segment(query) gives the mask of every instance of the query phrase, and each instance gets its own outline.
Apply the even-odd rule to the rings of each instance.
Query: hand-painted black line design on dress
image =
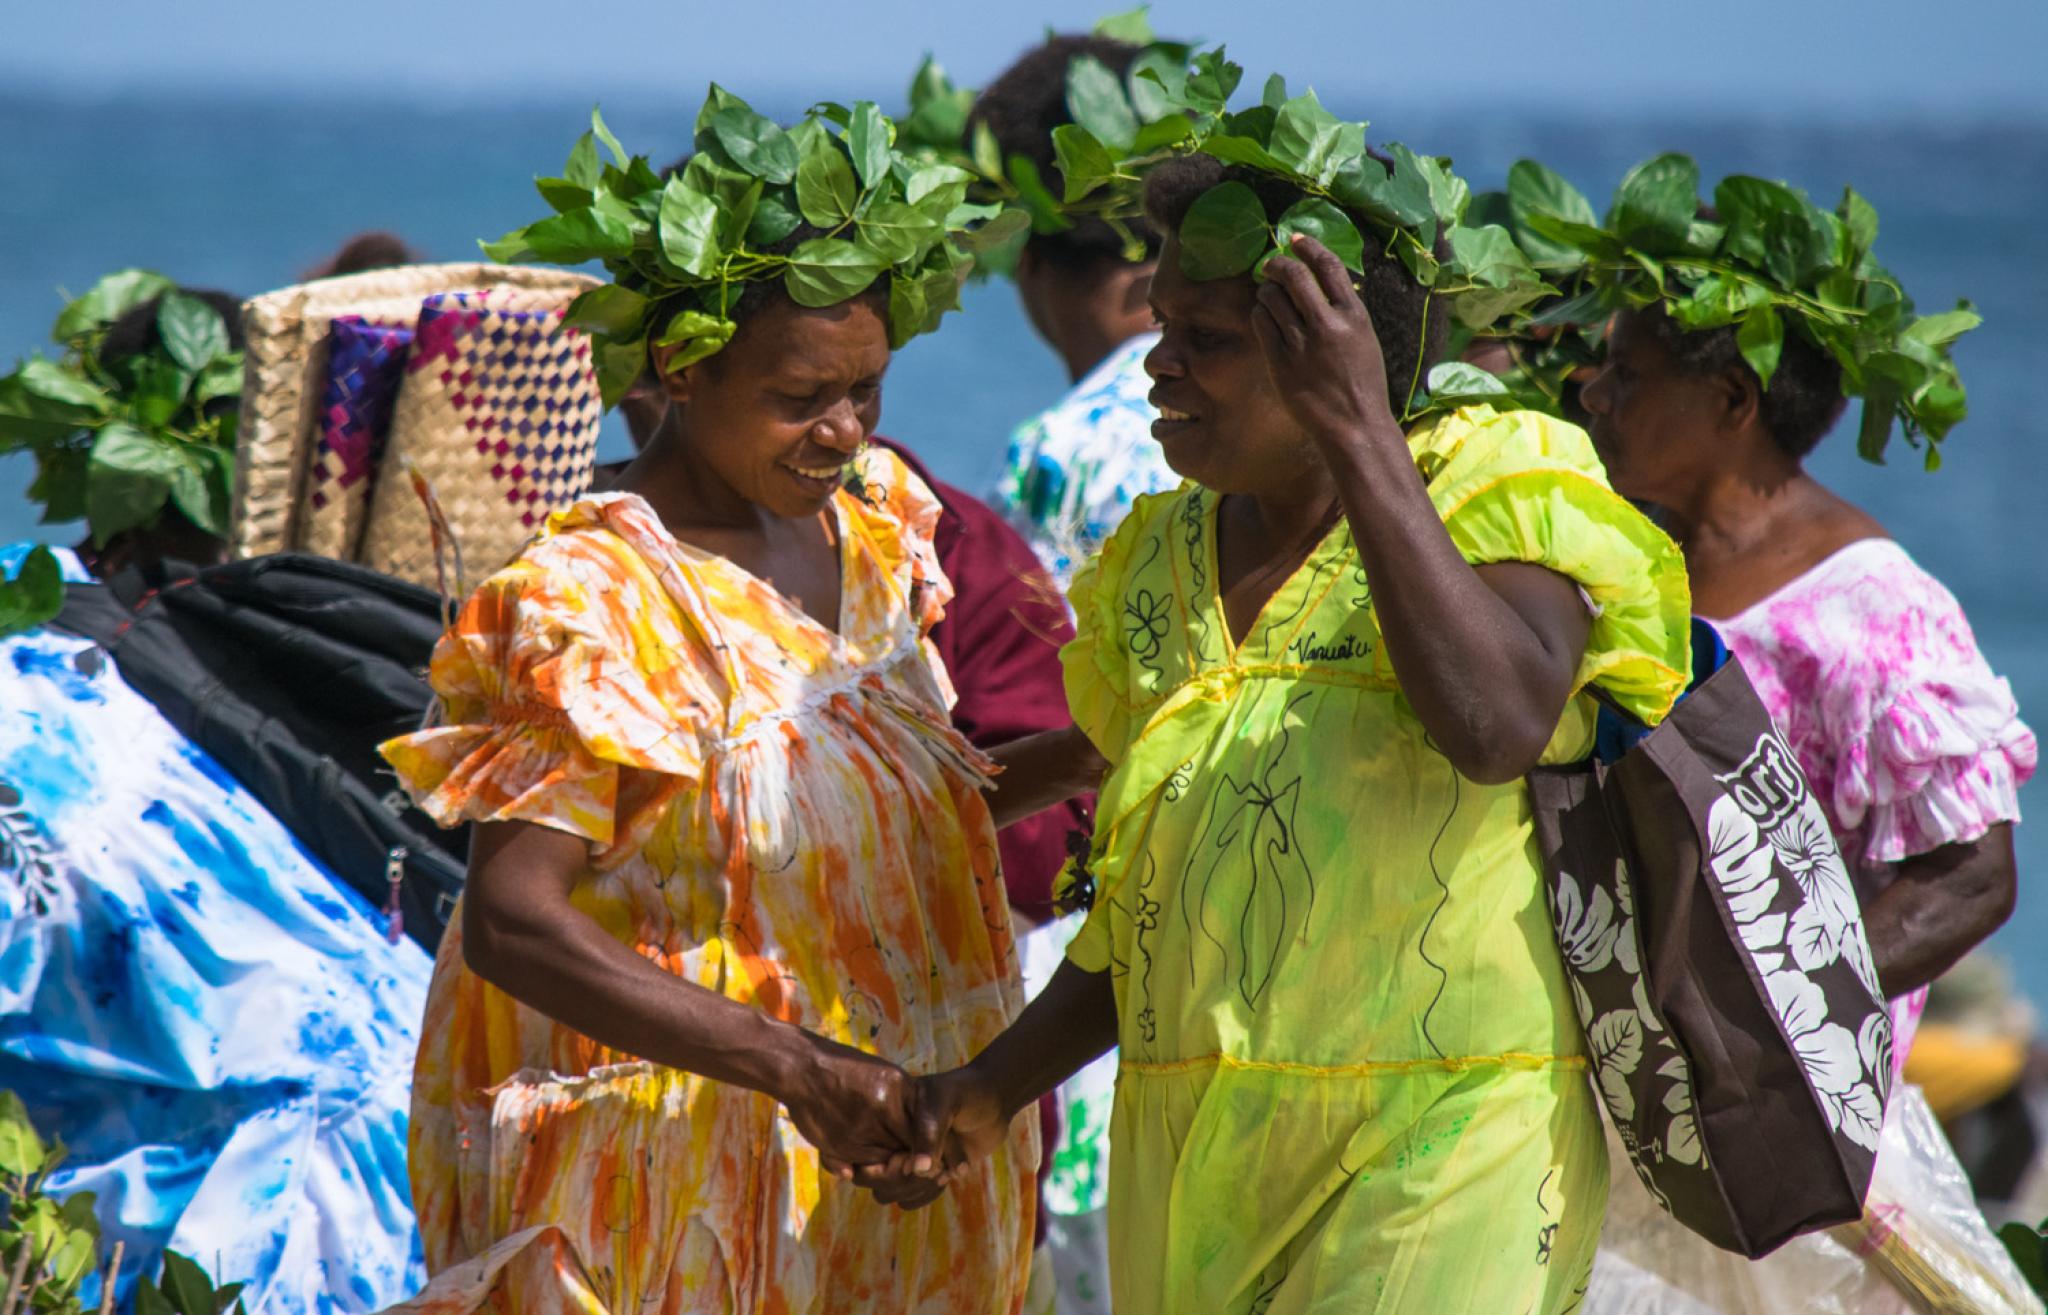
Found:
[[[1189,622],[1195,629],[1194,649],[1198,661],[1215,662],[1221,658],[1215,639],[1214,629],[1207,615],[1209,581],[1205,547],[1205,502],[1201,490],[1195,490],[1183,501],[1179,513],[1189,569]]]
[[[1553,1220],[1538,1229],[1536,1241],[1536,1264],[1540,1267],[1547,1267],[1552,1259],[1556,1236],[1560,1226],[1552,1217],[1553,1212],[1543,1199],[1544,1193],[1557,1171],[1553,1168],[1547,1170],[1537,1190],[1536,1198],[1539,1211],[1546,1220]]]
[[[1137,1017],[1141,1037],[1148,1044],[1157,1040],[1157,1016],[1151,995],[1151,979],[1155,959],[1147,938],[1156,934],[1163,905],[1148,893],[1157,879],[1157,860],[1149,852],[1141,857],[1142,873],[1135,888],[1136,907],[1132,917],[1135,947],[1142,962],[1138,977],[1140,1007]]]
[[[1190,904],[1201,934],[1223,954],[1227,968],[1235,954],[1238,995],[1256,1010],[1290,934],[1306,938],[1317,884],[1296,839],[1295,818],[1303,781],[1298,773],[1276,785],[1274,777],[1284,769],[1295,731],[1284,728],[1274,755],[1257,777],[1242,783],[1226,772],[1208,802],[1209,815],[1183,874],[1180,895],[1184,925],[1188,922]],[[1222,929],[1235,940],[1235,951],[1211,925],[1211,893],[1226,862],[1244,862],[1246,877],[1242,909],[1217,912],[1234,916],[1235,928]],[[1188,937],[1190,980],[1194,980],[1196,940],[1191,926]],[[1191,901],[1189,884],[1203,860],[1199,890]],[[1311,696],[1304,692],[1289,703],[1283,726],[1299,704]]]
[[[1273,645],[1277,637],[1290,633],[1293,626],[1321,596],[1320,581],[1341,564],[1341,559],[1333,557],[1318,564],[1303,584],[1300,598],[1293,610],[1287,614],[1273,618],[1261,626],[1255,620],[1253,628],[1264,630],[1260,637],[1262,658],[1269,661],[1274,659]],[[1289,587],[1289,581],[1284,580],[1279,587],[1282,591]],[[1311,557],[1321,550],[1319,545],[1311,551]]]
[[[1134,586],[1126,592],[1123,605],[1125,647],[1139,663],[1156,676],[1164,674],[1158,661],[1168,629],[1168,619],[1174,603],[1173,591],[1155,594],[1151,588],[1135,584],[1164,551],[1164,540],[1154,538],[1147,558],[1128,577]]]
[[[1443,763],[1451,781],[1451,803],[1429,847],[1428,860],[1431,877],[1439,887],[1441,894],[1417,940],[1417,953],[1427,965],[1438,973],[1440,980],[1438,987],[1423,1015],[1420,1026],[1424,1039],[1438,1058],[1446,1058],[1445,1053],[1431,1032],[1430,1025],[1434,1010],[1441,1002],[1448,986],[1448,973],[1444,966],[1429,956],[1427,948],[1428,938],[1436,921],[1448,903],[1449,889],[1438,863],[1437,851],[1455,816],[1461,798],[1461,779],[1456,769],[1446,758]],[[1440,755],[1441,751],[1426,732],[1423,739],[1426,747]]]

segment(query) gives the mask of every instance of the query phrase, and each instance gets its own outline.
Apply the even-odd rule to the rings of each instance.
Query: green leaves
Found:
[[[748,173],[771,183],[786,184],[794,180],[799,163],[798,146],[779,126],[741,103],[714,111],[709,120],[710,132],[731,162]]]
[[[1191,206],[1178,232],[1181,272],[1198,281],[1236,276],[1250,270],[1270,243],[1270,232],[1263,208],[1256,194],[1244,183],[1229,180],[1205,191]]]
[[[943,236],[943,224],[923,210],[903,202],[885,201],[874,204],[859,221],[857,227],[861,244],[891,265],[913,259]]]
[[[664,187],[661,197],[658,223],[659,251],[662,262],[673,270],[700,278],[710,278],[716,271],[720,255],[717,233],[719,212],[711,199],[691,189],[682,178],[670,178]]]
[[[1073,120],[1099,141],[1122,150],[1128,150],[1134,145],[1139,127],[1139,120],[1119,78],[1093,55],[1079,55],[1069,63],[1066,82],[1066,103]]]
[[[1293,238],[1298,234],[1313,238],[1336,254],[1350,271],[1363,273],[1364,241],[1355,224],[1330,202],[1316,198],[1307,198],[1291,207],[1282,215],[1274,228],[1274,245],[1279,252],[1290,252]]]
[[[1287,168],[1320,185],[1327,186],[1343,163],[1364,154],[1363,124],[1346,124],[1324,108],[1313,92],[1285,101],[1277,110],[1265,150]]]
[[[797,202],[803,217],[820,228],[833,228],[843,223],[852,216],[860,191],[853,167],[838,150],[827,142],[804,156],[795,177]]]
[[[1511,166],[1507,178],[1506,200],[1515,238],[1532,263],[1541,268],[1574,269],[1584,264],[1587,255],[1578,247],[1547,236],[1528,227],[1531,215],[1542,214],[1590,229],[1598,222],[1589,200],[1561,176],[1536,161],[1524,159]]]
[[[1690,156],[1668,152],[1637,165],[1621,180],[1605,223],[1623,243],[1655,256],[1675,253],[1684,249],[1688,230],[1697,213],[1698,170]]]
[[[1771,306],[1767,305],[1753,310],[1741,320],[1737,332],[1737,344],[1742,356],[1756,374],[1762,387],[1768,388],[1777,368],[1782,349],[1784,329],[1780,318]]]
[[[91,446],[86,509],[96,547],[104,546],[115,534],[153,521],[169,496],[173,479],[185,465],[176,448],[125,422],[115,422],[102,428]]]
[[[15,579],[0,583],[0,638],[39,626],[56,616],[62,605],[64,591],[60,565],[48,547],[39,545],[27,554]],[[11,1093],[0,1093],[0,1099],[14,1101],[11,1110],[0,1102],[0,1172],[21,1177],[33,1172],[42,1162],[42,1148],[19,1103]],[[32,1167],[16,1167],[33,1161]]]
[[[1452,281],[1444,290],[1455,293],[1451,307],[1459,322],[1473,329],[1485,328],[1541,299],[1552,291],[1503,226],[1487,225],[1477,228],[1458,226],[1448,232],[1453,259],[1447,269]]]
[[[1112,180],[1117,175],[1117,162],[1108,149],[1087,129],[1077,124],[1064,124],[1054,129],[1052,135],[1056,161],[1064,181],[1063,201],[1070,204],[1083,199],[1097,188]]]
[[[1659,305],[1687,332],[1731,331],[1742,358],[1766,389],[1777,379],[1786,334],[1795,332],[1831,355],[1841,367],[1844,393],[1864,398],[1857,448],[1866,459],[1881,463],[1895,418],[1911,443],[1925,439],[1924,462],[1930,471],[1941,464],[1937,443],[1967,414],[1967,398],[1949,351],[1955,339],[1981,322],[1967,302],[1937,315],[1917,317],[1897,280],[1870,256],[1880,224],[1874,206],[1850,188],[1832,213],[1815,206],[1802,191],[1781,182],[1741,175],[1726,177],[1714,189],[1715,220],[1699,217],[1697,167],[1684,155],[1665,154],[1638,165],[1620,183],[1603,225],[1592,224],[1582,198],[1542,167],[1525,161],[1511,172],[1507,200],[1515,235],[1543,267],[1571,274],[1570,297],[1530,321],[1544,326],[1597,324],[1616,308]]]
[[[171,357],[187,370],[196,374],[229,349],[228,334],[219,314],[210,305],[184,292],[174,292],[165,296],[160,305],[156,319],[158,333]]]
[[[862,187],[873,188],[880,184],[887,174],[891,163],[891,130],[888,120],[873,102],[857,102],[844,136]]]
[[[48,1151],[33,1125],[21,1100],[13,1091],[0,1090],[0,1173],[15,1178],[28,1178],[44,1169]],[[56,569],[57,564],[47,549],[39,549],[40,553],[47,566],[37,565],[38,573]],[[15,583],[26,580],[37,552],[31,551]]]
[[[105,327],[136,306],[172,290],[176,286],[167,277],[153,271],[129,268],[106,275],[84,294],[68,303],[58,317],[51,331],[52,339],[63,344]]]
[[[889,262],[877,254],[852,242],[831,238],[817,238],[801,243],[790,253],[784,277],[788,293],[800,306],[815,307],[833,305],[863,292],[889,268]]]
[[[28,493],[43,506],[44,524],[87,518],[99,544],[122,531],[153,523],[167,501],[209,534],[226,534],[233,468],[234,403],[242,387],[243,354],[230,348],[228,327],[219,312],[150,271],[126,270],[108,276],[67,306],[54,331],[67,335],[62,360],[31,357],[0,381],[0,452],[26,448],[34,454],[37,473]],[[104,360],[104,340],[113,320],[156,298],[151,335],[139,349]]]
[[[1726,226],[1720,253],[1760,269],[1790,288],[1807,286],[1834,264],[1837,253],[1836,227],[1842,222],[1818,210],[1802,194],[1784,184],[1751,177],[1735,176],[1723,180],[1715,189],[1715,206]],[[1874,211],[1868,220],[1874,225]]]
[[[644,295],[614,284],[606,284],[582,293],[568,306],[564,319],[567,324],[602,336],[621,337],[636,334],[643,328],[649,305]]]
[[[1099,19],[1092,30],[1096,35],[1136,45],[1148,45],[1155,39],[1149,17],[1149,5],[1141,5],[1134,9]]]

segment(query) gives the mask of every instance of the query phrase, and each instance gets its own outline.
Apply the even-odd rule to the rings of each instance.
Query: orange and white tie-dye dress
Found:
[[[382,746],[404,785],[437,820],[523,819],[588,840],[591,864],[571,899],[611,934],[679,976],[922,1074],[962,1064],[1000,1032],[1021,1006],[1021,989],[984,786],[987,762],[950,727],[946,678],[923,637],[951,593],[930,546],[939,505],[891,453],[873,449],[833,501],[842,543],[842,605],[837,634],[735,564],[677,542],[636,495],[595,495],[556,515],[518,558],[477,590],[435,652],[431,676],[441,702],[435,727]],[[1007,1312],[1020,1307],[1031,1242],[1036,1133],[1023,1119],[1009,1148],[925,1210],[904,1213],[820,1172],[817,1154],[773,1098],[616,1053],[508,997],[466,969],[458,917],[441,943],[423,1024],[412,1105],[411,1178],[431,1283],[405,1310],[640,1313]]]

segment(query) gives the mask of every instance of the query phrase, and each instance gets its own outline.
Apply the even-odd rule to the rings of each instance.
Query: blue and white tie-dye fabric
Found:
[[[1182,479],[1169,468],[1150,429],[1158,414],[1148,401],[1151,383],[1142,366],[1159,336],[1148,332],[1119,346],[1054,406],[1019,427],[1012,439],[994,502],[1026,538],[1064,594],[1073,573],[1121,521],[1136,497],[1177,488]]]
[[[127,1274],[153,1269],[164,1245],[194,1257],[221,1281],[247,1281],[250,1315],[375,1310],[414,1292],[425,1279],[406,1178],[408,1088],[431,961],[412,941],[387,942],[381,915],[330,875],[255,799],[123,682],[112,662],[90,642],[43,628],[0,641],[0,1086],[18,1091],[43,1131],[72,1148],[51,1186],[60,1193],[93,1190],[108,1237],[127,1240]],[[15,572],[25,545],[0,551],[0,571]],[[72,555],[62,554],[68,579],[85,579]]]

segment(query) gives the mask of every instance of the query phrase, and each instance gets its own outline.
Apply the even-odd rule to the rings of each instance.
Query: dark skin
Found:
[[[1163,339],[1146,361],[1162,417],[1154,431],[1176,471],[1224,494],[1218,512],[1220,590],[1233,637],[1243,637],[1266,602],[1339,518],[1348,524],[1367,576],[1387,651],[1403,690],[1434,743],[1462,774],[1485,783],[1512,782],[1536,765],[1563,713],[1590,630],[1591,617],[1572,582],[1541,567],[1513,562],[1473,567],[1459,555],[1428,496],[1390,402],[1378,336],[1340,261],[1312,239],[1268,265],[1266,285],[1242,278],[1195,283],[1180,273],[1176,243],[1167,243],[1150,294]],[[1009,1029],[965,1068],[929,1079],[918,1118],[919,1149],[953,1167],[997,1145],[1014,1115],[1116,1042],[1115,1003],[1109,973],[1086,973],[1069,961]],[[903,1155],[887,1168],[917,1173]]]
[[[1078,382],[1117,347],[1153,327],[1146,291],[1155,267],[1151,261],[1133,264],[1110,259],[1077,268],[1044,259],[1027,246],[1020,256],[1015,276],[1020,299],[1032,326],[1062,360],[1071,380]]]
[[[1828,490],[1775,442],[1763,420],[1758,379],[1746,368],[1699,375],[1684,371],[1642,317],[1655,311],[1629,311],[1617,317],[1608,340],[1608,363],[1581,395],[1593,418],[1592,437],[1619,492],[1662,507],[1685,556],[1696,612],[1709,618],[1733,616],[1765,599],[1852,542],[1889,536],[1875,518]],[[2006,920],[2016,900],[2016,866],[2010,825],[2000,824],[1981,837],[1889,864],[1881,890],[1864,908],[1865,925],[1883,989],[1894,997],[1931,982]]]
[[[782,1103],[831,1171],[845,1179],[914,1145],[915,1083],[899,1066],[812,1033],[669,973],[608,933],[571,903],[571,893],[589,872],[590,846],[579,838],[534,823],[482,822],[474,829],[461,927],[467,966],[512,997],[616,1051],[764,1093]],[[831,506],[841,467],[864,445],[879,417],[881,380],[890,360],[883,307],[864,297],[817,311],[774,300],[751,317],[721,354],[665,374],[669,414],[618,486],[643,496],[679,540],[734,562],[764,580],[820,625],[836,631],[842,583],[838,522]],[[1075,731],[1035,735],[995,752],[1006,773],[989,801],[998,821],[1013,820],[1095,786],[1101,762]],[[883,1182],[861,1175],[885,1199],[911,1207],[936,1197],[943,1185],[912,1174]],[[934,1161],[913,1156],[910,1163],[929,1170]]]

